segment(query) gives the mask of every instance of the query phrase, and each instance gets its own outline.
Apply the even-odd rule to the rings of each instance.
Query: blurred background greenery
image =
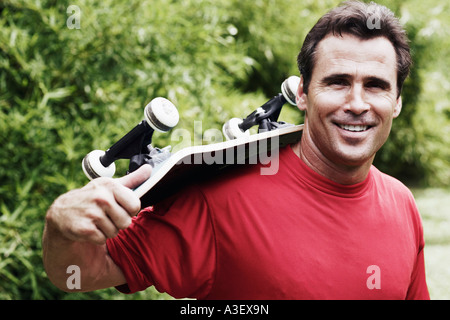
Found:
[[[85,154],[94,149],[106,149],[143,119],[143,108],[154,96],[168,97],[178,108],[182,117],[178,126],[193,131],[194,120],[203,121],[203,130],[220,127],[231,117],[243,117],[279,92],[282,81],[290,75],[299,75],[296,65],[296,57],[306,34],[321,15],[340,2],[329,0],[224,0],[220,1],[174,0],[57,0],[3,0],[0,6],[0,299],[170,299],[152,288],[133,295],[122,295],[113,289],[81,294],[69,294],[59,291],[49,282],[42,265],[41,238],[47,208],[59,194],[88,183],[79,165]],[[427,243],[427,271],[432,299],[450,299],[450,220],[449,216],[450,146],[450,25],[449,3],[435,0],[378,1],[390,8],[401,18],[411,39],[414,67],[403,92],[404,105],[401,116],[395,120],[391,136],[374,161],[379,168],[403,181],[413,189],[423,216]],[[301,124],[303,117],[295,107],[285,105],[279,120]],[[80,29],[70,29],[65,22],[74,13],[66,10],[71,4],[81,8]],[[155,135],[155,144],[159,146],[170,144],[170,133]],[[118,174],[124,174],[128,163],[118,161]]]

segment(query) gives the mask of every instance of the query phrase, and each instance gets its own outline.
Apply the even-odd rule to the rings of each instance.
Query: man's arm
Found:
[[[136,215],[140,208],[140,201],[131,189],[143,183],[150,175],[150,166],[146,165],[130,174],[119,179],[101,178],[95,179],[82,188],[70,191],[57,198],[48,210],[46,217],[46,223],[43,236],[43,263],[49,278],[57,287],[65,291],[73,291],[67,287],[66,282],[70,274],[66,274],[68,266],[75,265],[80,268],[81,284],[80,291],[90,291],[120,285],[126,283],[125,277],[120,269],[113,261],[106,250],[106,239],[115,237],[120,229],[125,229],[130,225],[132,216]]]

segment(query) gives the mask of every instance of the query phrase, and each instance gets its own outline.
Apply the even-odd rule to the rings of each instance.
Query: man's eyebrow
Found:
[[[372,76],[373,77],[368,77],[365,82],[368,83],[374,83],[386,90],[390,90],[392,87],[391,83],[389,81],[378,77]]]

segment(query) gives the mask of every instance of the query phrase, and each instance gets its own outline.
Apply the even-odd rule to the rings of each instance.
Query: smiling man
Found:
[[[341,36],[328,35],[317,46],[315,66],[306,95],[304,78],[302,78],[297,97],[297,101],[300,109],[306,111],[305,131],[303,140],[294,150],[298,152],[302,160],[317,172],[334,181],[345,184],[359,183],[366,178],[376,153],[388,138],[393,119],[400,114],[402,103],[397,87],[397,62],[395,50],[390,41],[382,36],[366,40],[348,33]]]
[[[178,194],[136,214],[139,209],[139,201],[130,189],[142,183],[150,174],[147,166],[119,179],[97,178],[81,189],[71,191],[59,197],[48,210],[43,240],[44,264],[50,279],[62,289],[68,291],[66,270],[71,264],[79,267],[83,292],[116,285],[121,292],[132,293],[154,285],[161,292],[167,292],[175,297],[189,297],[201,299],[429,299],[425,276],[423,229],[421,219],[411,193],[401,182],[378,171],[372,164],[376,153],[387,139],[394,119],[399,115],[402,107],[401,90],[411,64],[407,37],[399,22],[387,8],[373,4],[368,5],[352,1],[332,10],[321,18],[308,34],[298,58],[299,69],[302,75],[297,94],[297,105],[305,114],[305,128],[300,142],[279,150],[279,171],[274,175],[260,175],[261,165],[236,168],[217,178],[187,188]]]

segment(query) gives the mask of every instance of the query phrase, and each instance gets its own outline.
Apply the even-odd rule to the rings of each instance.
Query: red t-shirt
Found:
[[[190,187],[177,195],[141,212],[131,226],[107,242],[110,255],[125,274],[127,285],[117,288],[124,292],[135,292],[153,285],[161,292],[166,292],[175,297],[190,297],[202,299],[430,299],[425,279],[422,223],[412,195],[403,184],[372,167],[366,180],[354,185],[340,185],[321,176],[306,166],[288,146],[280,151],[278,172],[274,175],[260,175],[261,165],[239,167],[211,181]]]

